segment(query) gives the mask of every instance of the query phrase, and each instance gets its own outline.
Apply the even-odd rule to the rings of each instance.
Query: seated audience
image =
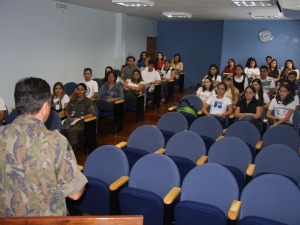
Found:
[[[155,69],[160,72],[160,71],[162,68],[164,64],[164,57],[162,52],[158,52],[157,55]]]
[[[64,87],[62,83],[60,82],[56,82],[53,87],[53,93],[51,99],[51,109],[54,110],[62,117],[64,116],[64,110],[67,106],[70,100],[69,96],[64,92]]]
[[[233,79],[231,75],[226,75],[226,78],[225,76],[224,81],[225,85],[226,83],[227,89],[224,96],[229,98],[230,99],[231,99],[233,107],[235,107],[239,99],[240,95],[239,91],[233,84],[232,79]]]
[[[179,79],[180,75],[180,72],[181,74],[184,70],[183,62],[181,60],[181,55],[178,53],[176,53],[172,59],[171,67],[175,70],[175,78],[178,79]]]
[[[76,91],[75,89],[76,94],[69,102],[67,106],[64,111],[65,111],[65,114],[66,118],[63,122],[61,133],[67,138],[69,142],[72,146],[74,151],[76,151],[77,147],[77,133],[84,130],[84,119],[86,119],[95,116],[95,111],[93,101],[87,97],[86,96],[87,88],[85,84],[83,83],[79,83],[76,87]]]
[[[272,59],[269,65],[268,64],[269,70],[268,77],[272,77],[274,80],[275,81],[277,82],[279,79],[279,77],[280,73],[278,68],[277,67],[277,61],[276,59]]]
[[[96,81],[92,80],[92,69],[90,68],[86,68],[84,69],[84,73],[83,75],[85,80],[84,82],[87,88],[86,97],[87,97],[94,101],[95,100],[98,98],[98,83]]]
[[[230,99],[224,96],[224,95],[226,91],[226,86],[224,83],[220,83],[217,87],[217,95],[215,96],[209,97],[207,101],[205,102],[203,107],[202,110],[205,115],[210,116],[214,116],[221,124],[223,128],[224,129],[228,127],[228,122],[226,118],[227,117],[233,112],[232,103]],[[209,106],[210,108],[209,113],[207,110]]]
[[[208,77],[212,79],[213,83],[213,87],[216,88],[221,81],[221,76],[219,74],[219,69],[217,65],[216,64],[212,64],[211,66],[210,64],[209,70],[207,74],[204,78],[203,77],[202,83],[206,77]]]
[[[296,105],[296,101],[295,103],[294,98],[292,95],[291,90],[289,85],[284,83],[279,87],[278,94],[272,100],[269,106],[269,108],[266,115],[270,122],[269,123],[273,126],[275,126],[281,124],[292,126],[293,122],[293,115]]]
[[[256,59],[254,58],[249,58],[247,61],[246,66],[244,71],[245,73],[248,77],[249,78],[253,79],[259,77],[260,73],[260,71],[257,65]]]
[[[148,55],[146,51],[142,51],[140,54],[140,57],[137,63],[137,67],[141,69],[144,65],[144,62],[147,57],[148,59]]]
[[[235,117],[243,121],[247,121],[253,123],[260,131],[261,125],[261,118],[263,110],[263,103],[255,98],[256,92],[253,86],[248,86],[245,90],[244,98],[237,103],[235,111]]]
[[[235,67],[236,69],[235,60],[232,58],[228,60],[228,65],[224,67],[223,72],[223,74],[225,74],[228,75],[226,74],[233,76],[231,75],[235,74]]]
[[[240,96],[241,98],[244,94],[244,90],[248,85],[248,79],[244,71],[244,69],[242,65],[240,64],[239,63],[236,67],[235,73],[233,77],[233,85],[239,90]]]
[[[265,110],[267,110],[269,106],[270,102],[270,99],[268,95],[263,91],[262,86],[261,80],[259,78],[255,78],[252,82],[252,86],[254,87],[256,95],[255,94],[255,98],[263,103],[263,106]]]
[[[271,100],[272,95],[275,93],[275,83],[272,77],[268,77],[268,67],[265,65],[264,65],[260,67],[260,78],[262,85],[263,91],[267,93]]]
[[[128,105],[135,106],[137,102],[137,96],[141,93],[143,93],[145,87],[144,82],[142,78],[140,70],[137,69],[133,71],[132,78],[126,80],[123,86],[123,88],[125,103]]]
[[[196,95],[205,103],[209,97],[217,95],[214,89],[212,79],[208,77],[206,77],[202,83],[202,86],[197,89]]]

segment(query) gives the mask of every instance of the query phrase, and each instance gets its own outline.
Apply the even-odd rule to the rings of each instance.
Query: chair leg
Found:
[[[161,85],[155,85],[154,94],[154,106],[155,108],[159,108],[160,107],[161,95],[161,87],[162,89]]]
[[[168,94],[167,101],[169,104],[169,102],[174,100],[174,81],[170,81],[169,83],[168,81]]]
[[[136,122],[138,123],[142,121],[144,121],[144,95],[139,95],[141,96],[137,96],[137,100],[136,113]]]
[[[85,146],[87,154],[91,153],[96,147],[96,133],[97,121],[95,120],[89,122],[85,122],[84,126],[85,126],[84,130],[85,136]]]
[[[179,93],[183,93],[184,89],[184,73],[181,73],[179,77]]]
[[[114,111],[114,132],[117,133],[123,130],[123,125],[124,109],[124,102],[117,104],[115,104]]]

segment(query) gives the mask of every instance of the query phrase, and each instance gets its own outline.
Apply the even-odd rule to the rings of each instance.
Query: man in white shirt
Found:
[[[262,85],[263,91],[267,93],[270,98],[275,92],[275,83],[273,78],[267,76],[268,74],[268,67],[265,65],[264,65],[260,67],[260,78]]]
[[[3,99],[0,97],[0,124],[5,118],[5,111],[7,110]]]
[[[96,100],[98,97],[98,86],[97,82],[91,79],[92,77],[92,69],[90,68],[85,68],[84,71],[83,75],[85,79],[84,83],[86,84],[87,88],[86,97],[90,98],[92,100]]]
[[[154,69],[155,67],[155,62],[152,60],[150,60],[148,64],[148,69],[146,69],[141,72],[143,80],[144,80],[145,84],[146,87],[150,87],[153,84],[160,84],[161,82],[161,78],[159,73]]]

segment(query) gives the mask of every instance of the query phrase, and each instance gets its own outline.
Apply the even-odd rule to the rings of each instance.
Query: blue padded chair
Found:
[[[75,91],[77,84],[74,82],[69,82],[65,84],[64,85],[64,90],[67,95],[71,96],[74,91]]]
[[[97,78],[93,78],[92,80],[96,81],[98,85],[98,94],[103,83],[103,81],[101,79]]]
[[[244,189],[241,195],[241,199],[242,203],[239,215],[239,225],[287,225],[299,225],[300,219],[300,192],[297,186],[294,185],[290,180],[283,176],[274,174],[267,174],[256,178],[249,183]]]
[[[231,173],[226,168],[221,165],[213,163],[207,163],[203,165],[196,167],[189,172],[183,181],[180,202],[176,205],[174,215],[175,213],[175,225],[227,225],[227,214],[231,206],[232,201],[239,198],[239,189],[235,179]]]
[[[219,121],[215,118],[211,116],[203,116],[205,117],[200,117],[195,120],[191,125],[189,129],[190,130],[196,132],[197,134],[201,136],[205,143],[207,151],[208,149],[208,152],[211,146],[216,140],[217,138],[223,134],[223,131],[222,126]]]
[[[254,159],[256,152],[256,144],[261,140],[261,136],[260,132],[256,126],[249,122],[245,121],[237,121],[228,127],[227,131],[226,131],[224,136],[226,137],[230,137],[231,136],[240,138],[242,140],[248,145],[252,152]]]
[[[56,130],[60,131],[61,129],[62,124],[61,123],[61,119],[57,112],[53,110],[51,110],[48,118],[46,122],[45,121],[45,126],[46,126],[48,130]]]
[[[167,201],[167,194],[175,190],[180,190],[179,186],[180,182],[180,176],[177,168],[174,162],[167,156],[160,154],[150,154],[143,157],[135,163],[130,173],[130,179],[127,187],[121,190],[119,196],[121,211],[123,215],[143,215],[144,219],[144,225],[166,225],[172,223],[172,216],[166,215],[168,210],[172,211],[173,203]]]
[[[288,146],[281,144],[273,144],[275,145],[270,145],[266,147],[260,152],[257,155],[254,162],[255,166],[254,172],[253,176],[254,178],[261,175],[270,173],[282,175],[287,177],[293,181],[297,185],[300,187],[300,158],[297,152],[296,152]]]
[[[294,129],[298,134],[299,136],[300,134],[300,128],[299,130],[300,126],[299,128],[300,124],[300,115],[299,108],[300,106],[298,106],[300,105],[296,106],[296,108],[293,114],[293,125]]]
[[[6,119],[6,125],[9,124],[11,124],[19,115],[18,111],[16,110],[18,109],[13,109],[9,114]]]
[[[130,168],[134,165],[136,161],[145,155],[156,152],[158,150],[165,147],[165,141],[163,135],[160,130],[156,127],[152,125],[144,125],[135,129],[130,135],[128,139],[127,146],[123,148],[124,151],[128,159]]]
[[[262,147],[260,148],[264,148],[270,145],[275,144],[283,144],[288,146],[295,150],[298,154],[300,146],[300,138],[296,131],[291,127],[284,125],[279,125],[274,127],[270,127],[264,134],[262,138]]]
[[[179,170],[181,179],[181,183],[188,172],[196,166],[199,159],[207,154],[206,147],[204,142],[201,137],[192,131],[185,130],[177,133],[171,137],[166,146],[166,155],[170,157],[176,164]]]
[[[249,164],[253,163],[253,156],[249,148],[246,143],[239,138],[235,137],[226,137],[216,142],[212,145],[208,154],[208,162],[216,163],[220,164],[224,166],[233,174],[236,179],[239,186],[240,193],[244,187],[246,180],[246,172]]]
[[[93,215],[106,215],[119,213],[118,195],[121,187],[128,179],[129,171],[129,167],[127,159],[123,151],[116,147],[112,145],[104,145],[94,150],[88,157],[84,167],[84,174],[88,179],[88,183],[84,194],[79,203],[78,208],[82,211],[88,214]],[[120,185],[116,185],[116,181],[120,181]]]
[[[181,113],[177,112],[168,112],[160,117],[157,123],[157,127],[160,129],[163,134],[165,139],[165,143],[167,143],[170,138],[176,133],[188,129],[188,123],[186,119]]]

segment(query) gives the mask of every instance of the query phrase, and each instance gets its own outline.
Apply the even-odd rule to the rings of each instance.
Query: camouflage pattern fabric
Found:
[[[77,168],[77,163],[73,152],[65,137],[56,131],[49,131],[42,122],[33,117],[24,116],[20,115],[13,123],[4,127],[0,127],[0,217],[25,216],[56,216],[67,215],[67,209],[65,201],[65,197],[78,193],[84,186],[87,182],[86,178]]]

